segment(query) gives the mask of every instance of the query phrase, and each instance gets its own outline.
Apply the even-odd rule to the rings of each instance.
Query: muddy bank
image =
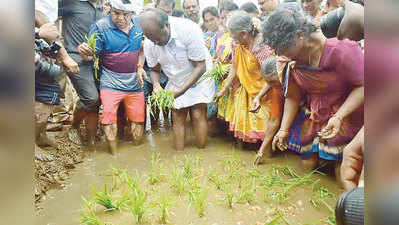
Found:
[[[50,133],[57,146],[56,148],[52,147],[48,147],[43,149],[48,156],[53,159],[50,161],[40,160],[35,157],[34,162],[35,167],[34,180],[34,194],[36,209],[38,209],[37,204],[41,201],[45,199],[46,193],[51,189],[59,189],[64,187],[71,172],[71,169],[75,168],[76,164],[81,163],[84,157],[84,152],[80,147],[69,141],[65,131],[61,131],[57,132],[52,132]]]

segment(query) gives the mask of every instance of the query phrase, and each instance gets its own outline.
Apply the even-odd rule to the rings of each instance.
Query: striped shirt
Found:
[[[90,29],[89,35],[96,33],[98,34],[97,47],[96,53],[100,60],[100,89],[108,89],[130,93],[143,92],[137,78],[137,67],[141,46],[143,39],[142,30],[138,22],[138,18],[132,18],[130,32],[127,34],[116,27],[112,20],[111,16],[109,15],[96,22]]]

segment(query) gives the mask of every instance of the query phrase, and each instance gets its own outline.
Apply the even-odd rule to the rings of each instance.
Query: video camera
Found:
[[[46,56],[50,58],[55,59],[57,58],[58,52],[61,47],[60,43],[54,42],[52,44],[48,44],[45,40],[39,38],[35,38],[35,44],[34,48],[35,52],[41,56]],[[56,77],[60,74],[61,70],[60,66],[51,63],[47,61],[41,57],[35,64],[35,74],[40,75],[42,75],[55,78]]]

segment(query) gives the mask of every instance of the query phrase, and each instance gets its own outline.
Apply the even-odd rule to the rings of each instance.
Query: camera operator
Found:
[[[47,161],[52,160],[52,156],[43,151],[40,147],[56,145],[46,136],[46,129],[47,121],[55,104],[59,104],[61,88],[57,81],[60,77],[61,69],[58,65],[53,64],[58,56],[64,63],[69,61],[63,57],[61,52],[62,46],[55,41],[59,39],[60,35],[54,23],[53,23],[58,17],[51,14],[51,3],[58,2],[54,1],[36,1],[35,9],[35,40],[34,47],[35,53],[34,57],[35,73],[35,104],[34,108],[35,114],[35,157],[40,160]],[[49,13],[47,17],[46,12]]]

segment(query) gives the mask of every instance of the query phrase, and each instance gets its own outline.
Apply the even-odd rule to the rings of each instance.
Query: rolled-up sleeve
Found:
[[[187,55],[190,60],[195,61],[204,61],[206,58],[206,51],[209,51],[206,47],[205,42],[203,38],[203,33],[200,28],[199,26],[192,26],[191,28],[191,32],[188,32],[186,41],[187,51]]]
[[[143,50],[144,48],[144,54],[146,59],[147,65],[151,68],[155,67],[158,63],[158,59],[157,55],[155,51],[156,50],[151,42],[147,39],[144,40],[144,45]]]

